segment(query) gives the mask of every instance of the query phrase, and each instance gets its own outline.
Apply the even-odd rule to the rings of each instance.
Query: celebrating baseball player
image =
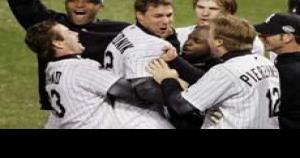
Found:
[[[118,75],[130,80],[140,98],[144,101],[142,107],[134,106],[124,103],[116,102],[115,106],[116,114],[121,118],[120,120],[124,121],[128,128],[173,128],[165,117],[163,108],[164,100],[159,86],[153,79],[149,73],[145,71],[145,67],[152,60],[159,57],[163,52],[164,47],[171,45],[171,44],[179,49],[179,42],[177,39],[176,34],[172,28],[173,14],[173,4],[172,0],[135,0],[135,10],[137,23],[126,28],[111,42],[106,51],[104,63],[107,69],[109,69]]]
[[[178,79],[178,75],[175,71],[170,69],[164,61],[160,59],[152,62],[149,66],[148,71],[153,74],[154,78],[162,86],[167,102],[167,106],[172,109],[181,113],[190,112],[191,108],[195,107],[203,112],[209,109],[217,107],[221,110],[223,116],[220,121],[216,124],[209,119],[209,114],[207,114],[202,128],[207,129],[234,128],[244,129],[255,128],[268,128],[275,129],[279,128],[278,119],[278,114],[279,110],[281,93],[279,83],[279,73],[272,62],[260,55],[256,55],[251,53],[254,38],[256,37],[256,33],[254,27],[244,20],[230,15],[226,16],[219,16],[210,22],[209,43],[214,57],[220,57],[223,63],[217,65],[212,68],[195,84],[188,88],[183,93],[182,81]],[[168,51],[173,51],[176,49],[171,49]]]
[[[70,30],[63,25],[53,21],[44,21],[33,26],[28,29],[25,41],[30,48],[42,58],[50,61],[46,70],[46,86],[45,88],[48,94],[52,109],[52,110],[45,128],[58,129],[71,129],[118,128],[124,128],[115,115],[108,96],[135,102],[135,93],[129,82],[103,69],[101,65],[97,62],[89,59],[84,59],[80,56],[85,49],[79,41],[78,33]]]
[[[85,49],[81,57],[92,59],[97,61],[102,64],[103,60],[104,52],[107,46],[118,33],[130,24],[121,22],[117,22],[108,20],[103,20],[97,19],[97,14],[104,6],[103,0],[65,0],[65,6],[67,14],[62,13],[49,9],[43,4],[41,0],[8,0],[9,5],[14,15],[22,27],[27,30],[30,27],[39,22],[46,20],[52,19],[67,26],[70,29],[79,33],[80,42],[84,45]],[[38,56],[37,57],[38,61],[39,81],[39,89],[40,103],[42,106],[42,110],[52,110],[50,103],[49,104],[47,93],[45,89],[45,70],[48,62]],[[64,3],[63,1],[59,0],[58,3]]]

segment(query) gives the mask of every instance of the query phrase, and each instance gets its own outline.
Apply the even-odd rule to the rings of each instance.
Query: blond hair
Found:
[[[214,26],[214,38],[217,39],[223,40],[223,44],[224,48],[228,51],[239,50],[248,49],[252,49],[254,40],[257,35],[257,34],[254,27],[247,20],[231,15],[221,15],[210,21],[210,24]]]

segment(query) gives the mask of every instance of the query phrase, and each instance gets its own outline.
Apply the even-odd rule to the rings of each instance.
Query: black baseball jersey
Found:
[[[106,20],[96,20],[93,22],[86,25],[81,26],[77,26],[69,22],[68,18],[66,14],[59,13],[48,9],[42,4],[40,0],[7,0],[13,13],[20,24],[26,29],[35,24],[49,19],[53,19],[60,23],[65,25],[71,30],[78,32],[80,41],[86,49],[81,57],[93,59],[101,63],[103,62],[104,52],[107,46],[118,33],[130,24],[122,22],[117,22]],[[40,101],[43,110],[48,110],[52,108],[50,108],[48,98],[45,89],[45,69],[47,65],[47,61],[38,58],[39,76],[39,85]]]

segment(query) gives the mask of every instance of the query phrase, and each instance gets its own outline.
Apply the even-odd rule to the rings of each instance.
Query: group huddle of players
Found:
[[[278,129],[281,91],[279,73],[273,62],[264,57],[265,49],[264,45],[265,40],[260,39],[255,28],[247,21],[234,15],[237,10],[237,2],[233,0],[195,0],[191,1],[197,17],[197,23],[191,26],[173,29],[173,0],[135,0],[134,4],[136,19],[136,24],[96,19],[99,10],[104,7],[103,0],[65,0],[67,14],[59,13],[48,9],[38,0],[7,0],[17,20],[27,31],[25,42],[37,55],[39,70],[39,83],[40,101],[43,110],[52,111],[44,128],[57,129],[90,128],[105,129],[111,128],[122,129],[170,129],[174,128],[187,129],[193,128],[197,129],[204,128],[211,129],[230,128],[265,128]],[[291,13],[281,14],[270,16],[269,21],[278,17],[284,19],[294,18]],[[296,4],[291,0],[289,3],[291,12],[297,12]],[[269,25],[268,21],[263,25]]]

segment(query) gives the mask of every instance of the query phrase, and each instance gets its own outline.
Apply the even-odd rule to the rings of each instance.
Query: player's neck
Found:
[[[276,51],[277,54],[285,54],[297,52],[300,52],[300,45],[294,42],[295,43],[291,43],[282,47],[280,50]]]

